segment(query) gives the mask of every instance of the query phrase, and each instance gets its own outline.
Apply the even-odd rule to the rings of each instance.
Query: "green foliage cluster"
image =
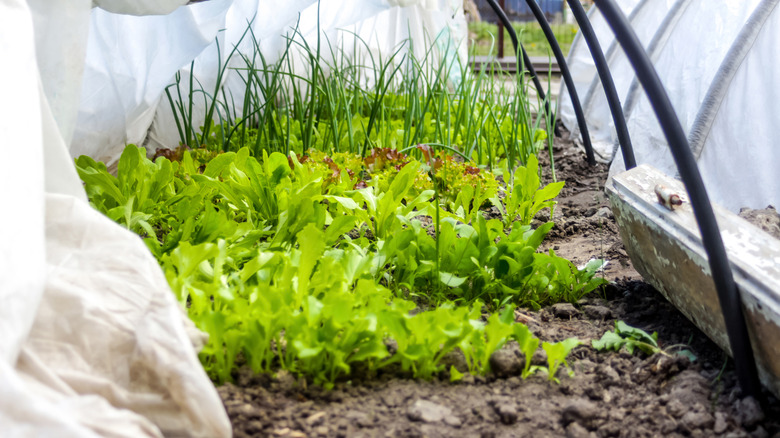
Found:
[[[478,56],[497,56],[498,28],[497,24],[484,21],[469,23],[469,52]],[[535,22],[517,22],[513,23],[519,42],[530,56],[555,58],[539,23]],[[568,53],[578,30],[577,24],[551,24],[553,32],[564,55]],[[504,56],[513,56],[514,50],[508,31],[504,28]]]
[[[635,351],[640,351],[648,355],[659,354],[670,356],[672,349],[676,349],[674,355],[686,357],[689,361],[694,362],[697,360],[697,356],[683,344],[674,345],[662,349],[658,343],[658,333],[656,332],[649,334],[643,330],[629,325],[622,321],[616,321],[614,331],[605,332],[599,340],[593,340],[592,343],[593,348],[599,351],[617,351],[624,349],[630,354],[634,354]]]
[[[245,53],[235,48],[224,56],[214,84],[201,84],[194,76],[177,78],[166,90],[179,130],[181,143],[191,147],[234,152],[247,146],[254,156],[275,152],[300,156],[313,149],[329,154],[348,152],[366,157],[372,149],[407,150],[421,144],[443,145],[466,159],[493,169],[505,158],[512,170],[546,147],[551,148],[554,121],[531,117],[533,109],[542,107],[545,103],[536,101],[533,107],[527,91],[529,80],[525,73],[510,76],[491,65],[475,75],[468,63],[442,54],[455,52],[442,41],[431,41],[429,48],[420,59],[415,58],[412,41],[404,41],[387,56],[373,55],[370,44],[357,38],[354,47],[341,48],[324,39],[312,47],[294,30],[278,59],[272,63],[262,54],[259,41],[249,28],[236,45],[256,47]],[[224,77],[229,71],[244,83],[243,100],[237,101],[230,91],[223,89]],[[192,102],[205,102],[205,120],[198,119]],[[349,33],[338,38],[354,39]]]
[[[473,206],[468,221],[462,207],[443,209],[433,190],[416,188],[416,181],[430,169],[414,159],[382,178],[362,178],[366,187],[355,189],[359,175],[340,172],[276,152],[255,159],[247,148],[216,155],[199,151],[182,151],[180,163],[163,157],[153,162],[145,157],[145,150],[131,145],[121,154],[116,177],[108,173],[105,165],[82,155],[75,163],[94,207],[141,236],[160,263],[171,288],[196,325],[211,336],[200,357],[208,373],[217,381],[229,380],[240,353],[255,372],[271,372],[280,368],[303,375],[327,387],[350,373],[356,364],[372,372],[394,363],[416,377],[428,378],[443,370],[442,357],[457,347],[468,359],[470,373],[487,374],[490,355],[510,339],[516,340],[530,358],[539,343],[522,324],[514,323],[514,305],[538,306],[561,300],[575,300],[601,283],[591,272],[581,272],[565,259],[536,251],[552,223],[533,230],[526,224],[514,221],[507,232],[501,219],[486,220]],[[537,193],[551,190],[535,180],[536,188],[521,188],[518,181],[508,196],[520,196],[519,205],[537,201]],[[565,360],[568,348],[549,350],[551,377]],[[432,238],[420,218],[444,215]],[[490,309],[503,311],[483,319],[484,302]],[[392,355],[386,345],[392,340],[396,347]],[[351,158],[344,157],[340,162],[347,167]]]
[[[471,203],[475,196],[480,200],[477,207],[498,193],[499,185],[494,174],[467,161],[455,159],[452,155],[433,150],[426,146],[428,154],[433,157],[433,167],[424,164],[424,169],[434,171],[434,177],[426,173],[419,173],[412,189],[416,194],[433,189],[436,183],[440,195],[449,206],[455,209]],[[384,189],[401,168],[411,161],[416,161],[410,156],[395,149],[385,148],[373,148],[365,158],[353,153],[339,152],[329,154],[321,150],[311,149],[299,160],[321,171],[329,170],[331,174],[324,182],[330,183],[344,172],[351,178],[358,176],[355,188],[362,188],[367,186],[366,182],[371,179],[380,189]],[[463,196],[463,190],[470,195]]]

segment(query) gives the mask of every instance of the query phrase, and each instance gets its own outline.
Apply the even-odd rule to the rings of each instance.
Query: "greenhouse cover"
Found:
[[[780,183],[775,170],[780,154],[775,146],[773,129],[780,123],[780,114],[777,110],[777,63],[774,54],[778,45],[780,14],[775,0],[715,1],[683,0],[628,0],[620,4],[651,58],[685,130],[712,200],[735,212],[744,207],[760,209],[780,203]],[[666,142],[649,102],[637,80],[627,58],[597,8],[592,8],[590,18],[608,61],[623,108],[638,163],[650,164],[673,177],[677,172]],[[604,162],[612,162],[610,175],[625,170],[621,155],[616,153],[618,142],[606,99],[585,41],[578,34],[568,57],[577,91],[582,103],[596,154]],[[569,129],[578,135],[574,113],[567,91],[559,96],[560,118]]]

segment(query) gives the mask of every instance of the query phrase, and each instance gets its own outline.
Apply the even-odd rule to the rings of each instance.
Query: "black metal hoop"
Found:
[[[594,0],[599,9],[626,53],[651,104],[668,143],[682,180],[687,190],[696,220],[701,233],[703,245],[708,257],[712,277],[714,281],[722,311],[740,385],[744,395],[761,399],[761,386],[739,294],[711,205],[694,157],[674,109],[651,61],[625,17],[613,0]]]
[[[636,160],[619,97],[615,88],[614,82],[605,57],[586,13],[578,0],[567,0],[576,21],[592,55],[605,93],[612,116],[626,169],[636,168]]]
[[[552,120],[554,115],[551,112],[549,101],[545,99],[546,95],[543,87],[533,66],[529,56],[518,40],[516,32],[502,8],[497,4],[495,0],[486,0],[492,8],[509,33],[516,55],[519,53],[522,55],[524,68],[528,71],[533,81],[539,97],[544,103],[545,111]],[[556,125],[554,131],[556,136],[561,136],[560,131]]]
[[[546,37],[556,59],[569,94],[586,151],[587,160],[590,165],[595,165],[596,161],[583,110],[571,75],[566,60],[541,8],[535,0],[525,0],[531,10]]]

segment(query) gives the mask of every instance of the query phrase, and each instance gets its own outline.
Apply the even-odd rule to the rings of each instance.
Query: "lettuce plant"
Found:
[[[569,338],[556,343],[543,342],[542,347],[547,354],[548,370],[548,379],[557,383],[561,383],[556,376],[558,369],[562,366],[569,367],[566,359],[572,349],[582,344],[582,342],[574,338]],[[573,371],[569,370],[569,375],[573,376]]]
[[[530,359],[539,342],[526,327],[513,321],[514,304],[538,306],[559,299],[577,299],[579,294],[595,286],[594,270],[580,271],[556,255],[536,252],[552,223],[536,228],[514,222],[508,232],[500,220],[485,220],[477,208],[487,192],[478,190],[460,197],[458,211],[447,213],[418,182],[425,166],[413,159],[377,180],[368,179],[365,188],[356,188],[357,176],[290,155],[262,152],[259,159],[246,148],[222,154],[207,154],[197,150],[181,150],[179,163],[160,157],[154,162],[146,158],[144,149],[130,145],[121,156],[116,177],[103,164],[82,156],[75,162],[93,206],[140,235],[159,261],[174,294],[197,326],[211,336],[200,356],[205,369],[215,381],[230,381],[239,356],[256,372],[272,373],[280,368],[302,375],[327,388],[349,375],[357,364],[371,372],[395,363],[415,377],[430,378],[443,370],[442,357],[457,348],[467,357],[471,373],[489,373],[489,357],[509,340],[516,340],[527,358],[524,378],[531,374]],[[443,215],[433,238],[419,218]],[[373,238],[355,237],[354,231],[372,229]],[[491,311],[505,310],[483,318],[484,301]],[[392,353],[386,348],[391,339],[397,347]]]
[[[504,171],[504,177],[511,175],[508,184],[508,193],[503,202],[496,197],[492,198],[492,203],[500,209],[503,218],[504,226],[508,228],[516,221],[521,225],[529,225],[538,212],[545,208],[553,208],[556,203],[554,199],[561,191],[565,183],[561,181],[548,184],[542,188],[540,184],[538,161],[535,155],[530,155],[528,159],[526,166],[519,166],[512,173],[510,168]]]

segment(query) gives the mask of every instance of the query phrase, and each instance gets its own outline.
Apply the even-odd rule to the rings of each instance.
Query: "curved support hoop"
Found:
[[[529,73],[533,81],[539,97],[544,103],[545,111],[552,120],[555,116],[551,113],[550,104],[546,97],[544,89],[532,64],[530,58],[524,48],[519,44],[516,32],[502,8],[497,4],[495,0],[486,0],[497,15],[500,20],[509,33],[511,39],[515,50],[515,56],[520,51],[523,58],[523,66]],[[560,132],[556,125],[554,129],[555,136],[561,136]]]
[[[629,134],[618,95],[614,83],[613,79],[606,60],[594,31],[579,0],[567,0],[567,1],[578,24],[581,32],[588,46],[595,63],[607,100],[615,126],[618,139],[621,149],[626,169],[630,169],[636,167],[636,162]]]
[[[571,99],[580,131],[586,151],[587,160],[590,165],[596,165],[594,153],[581,104],[572,78],[565,57],[562,52],[542,10],[535,0],[527,0],[526,2],[540,25],[548,41],[556,59]]]
[[[752,396],[760,400],[761,388],[752,347],[746,325],[739,292],[734,281],[733,274],[706,190],[684,132],[666,92],[648,56],[626,19],[613,0],[595,0],[595,3],[610,26],[629,59],[650,102],[670,147],[674,159],[689,196],[695,217],[702,236],[702,242],[708,257],[712,277],[714,281],[723,315],[741,389],[744,396]]]

